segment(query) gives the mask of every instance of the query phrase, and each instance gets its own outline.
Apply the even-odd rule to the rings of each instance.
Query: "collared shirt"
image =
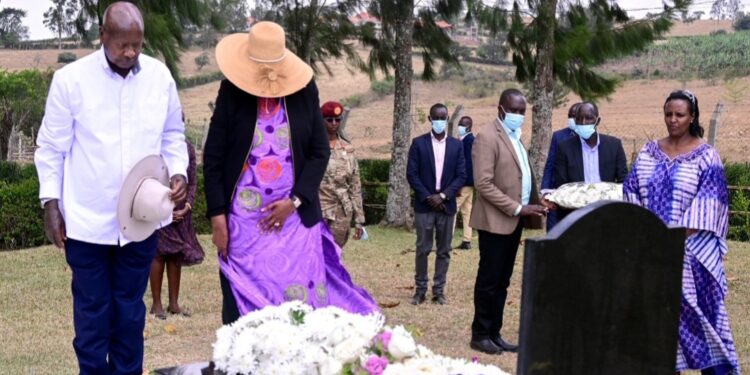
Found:
[[[445,154],[446,150],[447,134],[440,140],[435,137],[434,133],[430,132],[431,136],[434,157],[436,180],[436,191],[441,191],[441,179],[444,166]]]
[[[515,215],[519,214],[523,205],[528,205],[530,199],[532,184],[531,172],[527,155],[527,153],[521,141],[521,129],[511,130],[498,118],[499,123],[501,124],[503,129],[508,135],[513,145],[521,167],[522,179],[522,195],[519,208],[516,210]]]
[[[601,182],[599,167],[599,158],[598,149],[600,142],[599,136],[597,134],[597,140],[596,145],[592,147],[583,139],[579,137],[581,143],[584,175],[585,183],[594,183]]]
[[[35,158],[40,184],[40,199],[58,199],[65,220],[67,237],[95,244],[116,245],[129,243],[120,232],[116,216],[117,204],[122,182],[135,164],[147,155],[157,154],[163,157],[171,175],[186,175],[188,160],[180,104],[174,80],[164,64],[155,59],[141,54],[137,65],[124,78],[112,70],[107,61],[103,49],[99,50],[57,71],[52,80],[41,127],[38,134]],[[161,224],[171,223],[171,218]]]

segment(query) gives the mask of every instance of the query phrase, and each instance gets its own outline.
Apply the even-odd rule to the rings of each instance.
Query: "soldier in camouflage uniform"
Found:
[[[343,111],[343,106],[337,102],[326,102],[321,108],[329,139],[331,153],[326,172],[321,183],[319,193],[323,217],[331,230],[338,245],[343,248],[349,238],[352,218],[357,226],[353,237],[357,240],[363,235],[364,216],[359,169],[353,146],[339,134]]]

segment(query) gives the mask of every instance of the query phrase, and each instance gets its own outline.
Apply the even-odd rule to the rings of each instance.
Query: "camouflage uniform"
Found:
[[[359,169],[352,145],[340,138],[335,147],[331,148],[331,154],[327,169],[320,186],[320,198],[323,217],[330,228],[338,245],[343,248],[349,237],[352,217],[357,225],[363,225],[365,221],[362,200]]]

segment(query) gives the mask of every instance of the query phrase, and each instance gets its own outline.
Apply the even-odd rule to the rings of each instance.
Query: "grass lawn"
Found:
[[[403,231],[383,229],[372,227],[369,241],[350,242],[345,251],[344,260],[354,280],[369,290],[379,303],[398,305],[384,310],[389,324],[405,324],[419,333],[418,341],[440,354],[469,358],[476,355],[483,362],[496,364],[509,373],[515,372],[517,355],[505,353],[499,356],[482,355],[468,348],[473,310],[472,297],[478,257],[475,241],[473,250],[466,252],[454,251],[446,291],[450,305],[440,306],[429,303],[416,307],[407,303],[413,293],[414,235]],[[62,254],[49,246],[19,251],[0,253],[0,335],[5,341],[0,347],[0,374],[77,374],[77,365],[71,343],[73,337],[72,306],[69,283],[71,274]],[[192,311],[193,317],[187,318],[170,316],[165,322],[148,316],[145,337],[145,368],[152,369],[210,359],[216,330],[220,325],[221,298],[215,252],[208,236],[202,236],[201,240],[208,254],[203,264],[184,269],[180,304]],[[750,277],[747,271],[750,267],[750,243],[731,243],[726,265],[730,288],[728,307],[735,340],[742,367],[747,371],[750,367]],[[504,336],[516,343],[518,335],[522,251],[519,256],[509,295],[505,316]],[[148,292],[144,300],[149,308],[151,297]]]

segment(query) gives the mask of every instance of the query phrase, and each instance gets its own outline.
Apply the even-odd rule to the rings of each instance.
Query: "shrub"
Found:
[[[37,176],[35,166],[31,164],[22,165],[17,163],[6,161],[0,161],[0,180],[8,184],[16,183],[21,180],[34,178]]]
[[[380,96],[383,96],[391,94],[394,92],[395,85],[393,77],[389,77],[384,80],[378,80],[371,82],[371,90]]]
[[[730,194],[730,211],[736,212],[730,216],[730,226],[728,235],[728,239],[739,241],[750,241],[750,214],[746,213],[750,211],[750,191],[746,190],[733,190]],[[738,163],[734,164],[725,164],[725,172],[727,183],[731,186],[750,187],[750,163]]]
[[[194,199],[192,213],[192,223],[197,234],[211,234],[211,227],[209,219],[206,217],[207,207],[204,184],[203,169],[199,164],[196,175],[197,179],[197,184],[196,195]]]
[[[0,249],[16,249],[43,245],[46,241],[44,232],[43,211],[40,206],[38,197],[39,191],[39,186],[36,178],[29,178],[12,183],[7,183],[0,184],[0,232]]]
[[[181,89],[185,89],[217,81],[224,79],[223,74],[219,71],[215,72],[183,78],[182,77],[178,83],[178,87]]]
[[[359,107],[362,103],[363,99],[361,95],[352,95],[348,97],[341,100],[341,103],[344,107],[353,108]]]
[[[210,64],[210,58],[208,53],[207,52],[203,52],[194,59],[195,63],[197,66],[199,71],[205,66],[209,64]]]
[[[70,52],[63,52],[59,54],[58,55],[57,62],[59,63],[63,63],[65,64],[73,62],[77,60],[77,56],[74,53]]]
[[[359,161],[360,171],[360,177],[363,184],[362,190],[365,213],[365,223],[368,225],[377,224],[381,220],[385,213],[385,205],[387,201],[388,188],[387,183],[389,176],[390,161],[386,160],[365,159]]]

